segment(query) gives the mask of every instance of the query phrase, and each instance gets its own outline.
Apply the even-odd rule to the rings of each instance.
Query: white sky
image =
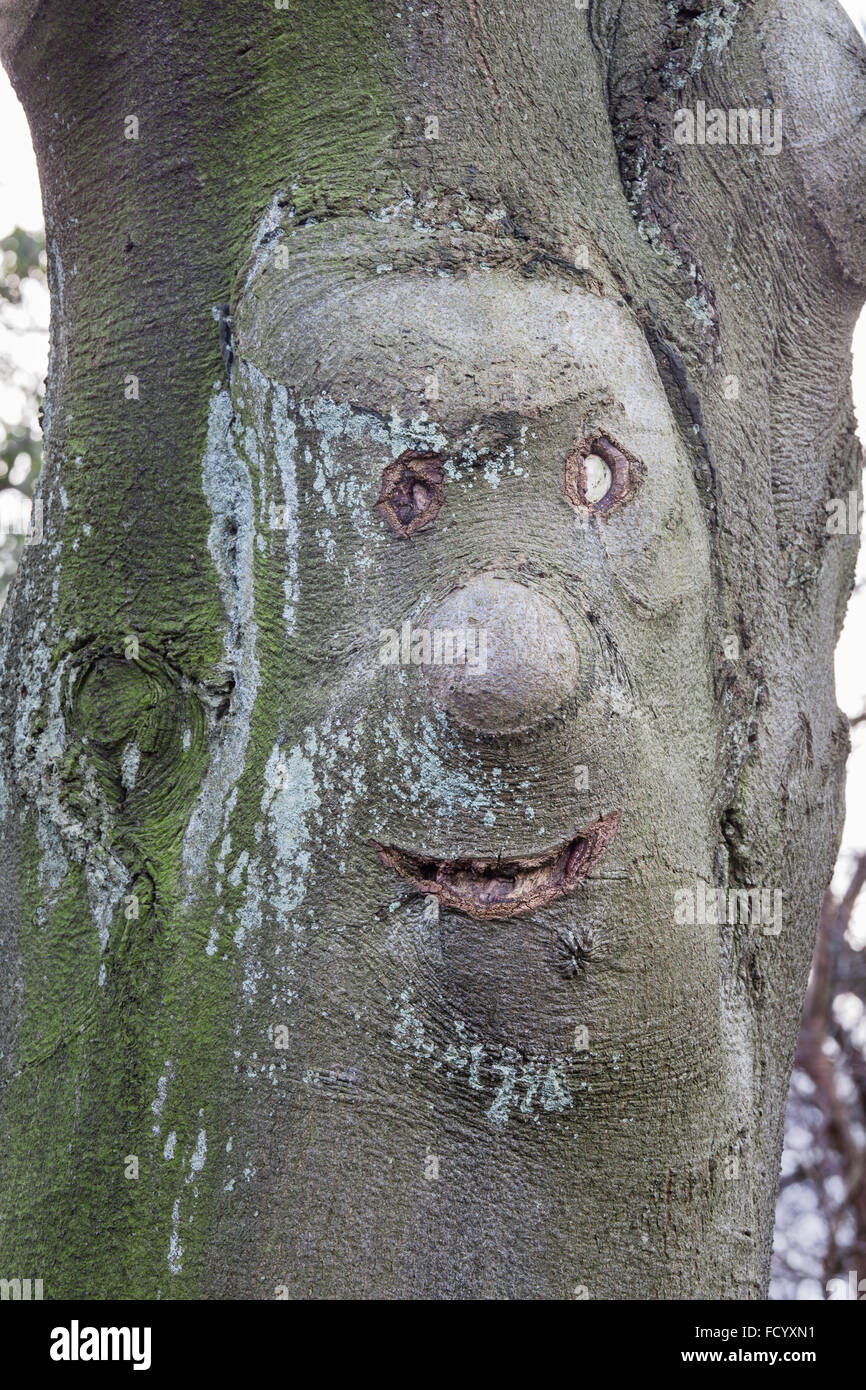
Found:
[[[43,223],[39,183],[26,118],[4,71],[0,67],[0,238],[5,237],[18,225],[27,230],[40,229]],[[44,288],[34,284],[24,286],[24,304],[17,310],[11,307],[5,314],[6,321],[17,326],[16,333],[0,326],[0,356],[13,360],[24,378],[44,377],[47,366],[48,295]],[[22,418],[22,396],[13,379],[0,379],[0,418],[9,423]],[[0,507],[0,522],[6,514],[7,507]]]
[[[5,73],[0,68],[0,237],[5,236],[17,225],[33,231],[43,224],[38,178],[26,120]],[[836,656],[837,696],[840,707],[851,717],[866,709],[866,662],[862,659],[866,629],[866,544],[861,549],[857,578],[864,588],[852,598]],[[837,891],[845,881],[851,856],[866,848],[866,723],[853,731],[853,749],[848,769],[847,810],[842,850],[835,880]],[[15,359],[24,370],[44,375],[47,356],[47,295],[42,291],[30,292],[25,309],[38,321],[36,331],[15,337]],[[866,311],[855,333],[853,387],[861,437],[866,439]],[[866,32],[866,0],[839,0],[862,32]],[[15,410],[15,389],[0,381],[0,411],[8,419],[10,406]],[[862,899],[857,925],[857,937],[866,940],[866,902]],[[0,351],[12,356],[12,338],[0,334]]]

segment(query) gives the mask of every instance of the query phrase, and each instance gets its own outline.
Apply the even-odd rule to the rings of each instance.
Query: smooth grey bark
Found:
[[[828,534],[826,504],[858,485],[849,383],[851,331],[863,296],[863,47],[836,4],[592,2],[397,5],[97,4],[79,12],[49,0],[0,7],[2,52],[30,118],[44,188],[53,304],[44,483],[45,543],[29,550],[2,618],[2,1266],[7,1275],[43,1277],[48,1297],[761,1298],[766,1287],[784,1104],[819,906],[838,842],[847,733],[833,695],[832,653],[852,580],[857,537]],[[383,629],[476,622],[488,635],[487,684],[380,661]],[[782,112],[782,148],[676,143],[675,111],[698,105]],[[683,904],[717,888],[782,892],[782,911],[764,923],[688,922]],[[581,503],[598,458],[626,480],[607,511]],[[389,469],[410,454],[420,471],[406,494],[388,493]]]

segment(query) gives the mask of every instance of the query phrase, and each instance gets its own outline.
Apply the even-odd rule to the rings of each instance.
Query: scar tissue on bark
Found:
[[[572,978],[585,968],[593,953],[593,937],[591,931],[583,931],[573,927],[566,931],[560,931],[557,936],[557,964],[560,971],[566,978]]]
[[[639,479],[639,463],[606,435],[597,434],[588,437],[568,455],[564,468],[563,493],[568,502],[582,511],[594,515],[605,515],[634,496]]]
[[[407,450],[383,470],[381,490],[377,505],[395,534],[404,537],[412,535],[435,519],[444,499],[444,473],[441,459],[436,454],[425,454]]]
[[[620,821],[620,812],[614,812],[602,818],[550,852],[517,858],[437,860],[373,842],[380,861],[403,877],[420,892],[437,897],[441,906],[462,912],[477,919],[501,918],[525,915],[574,890],[597,864],[614,838]]]

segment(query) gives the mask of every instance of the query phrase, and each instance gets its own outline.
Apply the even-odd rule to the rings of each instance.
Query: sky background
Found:
[[[31,231],[42,227],[41,195],[27,122],[6,75],[0,67],[0,237],[6,236],[16,225]],[[866,547],[861,549],[858,571],[858,590],[851,599],[836,656],[837,697],[840,707],[852,718],[866,709]],[[36,284],[25,286],[25,301],[17,315],[20,330],[13,335],[0,327],[0,354],[14,359],[23,374],[45,375],[47,356],[48,294]],[[834,884],[838,892],[846,882],[853,857],[866,849],[866,722],[852,731],[852,752],[848,767],[846,823]],[[866,311],[854,336],[853,389],[861,439],[866,440]],[[18,417],[22,396],[14,378],[0,383],[0,418],[11,420]],[[840,0],[862,33],[866,33],[866,0]],[[866,941],[866,896],[861,895],[860,907],[852,928],[858,943]],[[7,495],[7,508],[14,500]],[[9,480],[15,481],[14,468]],[[0,523],[4,515],[0,504]]]

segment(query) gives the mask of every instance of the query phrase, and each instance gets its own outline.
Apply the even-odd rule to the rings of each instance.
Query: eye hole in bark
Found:
[[[587,438],[568,455],[565,464],[563,482],[563,495],[572,506],[594,515],[605,515],[634,495],[639,479],[638,463],[606,435],[599,434]]]
[[[393,532],[400,537],[410,536],[435,520],[444,499],[444,471],[442,461],[438,455],[407,450],[384,469],[377,507],[384,516]]]

